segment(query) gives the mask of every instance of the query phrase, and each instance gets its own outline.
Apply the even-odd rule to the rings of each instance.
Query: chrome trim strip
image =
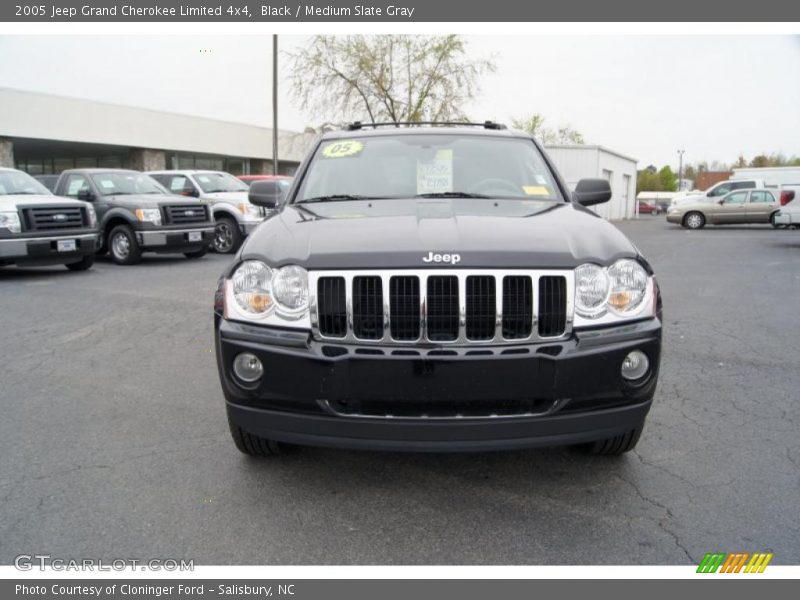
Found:
[[[324,342],[367,345],[414,346],[480,346],[509,345],[562,340],[571,337],[574,320],[574,271],[569,269],[548,270],[500,269],[400,269],[368,270],[309,271],[310,319],[314,339]],[[427,279],[429,275],[454,276],[458,277],[459,295],[459,334],[456,340],[431,342],[427,336]],[[354,276],[380,276],[382,285],[384,313],[383,336],[379,339],[361,339],[354,336],[353,323],[352,286]],[[493,276],[495,280],[496,307],[495,337],[489,340],[470,340],[466,335],[466,278],[473,275],[480,276]],[[410,276],[418,278],[420,289],[420,337],[415,340],[395,340],[391,335],[390,306],[390,281],[392,276]],[[507,339],[502,336],[503,282],[504,276],[527,276],[531,278],[532,301],[533,311],[531,335],[525,338]],[[563,335],[551,337],[538,336],[539,289],[539,277],[546,276],[562,276],[566,278],[567,294],[565,331]],[[318,301],[317,296],[319,279],[325,277],[343,277],[345,281],[347,331],[344,337],[323,336],[319,330]]]
[[[40,237],[28,238],[30,237],[0,239],[0,244],[4,243],[37,242],[43,242],[63,240],[80,240],[97,238],[98,233],[96,231],[88,234],[83,233],[74,235],[60,235],[56,236],[48,235],[44,235]]]

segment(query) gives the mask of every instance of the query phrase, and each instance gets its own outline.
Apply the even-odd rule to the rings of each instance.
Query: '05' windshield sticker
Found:
[[[355,140],[344,140],[331,143],[322,148],[322,156],[326,158],[341,158],[355,156],[361,153],[365,146],[362,142]]]

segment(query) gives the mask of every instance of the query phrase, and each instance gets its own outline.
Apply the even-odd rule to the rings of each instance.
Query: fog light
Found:
[[[647,372],[649,365],[648,357],[642,352],[638,350],[634,350],[627,355],[622,362],[621,373],[624,378],[630,380],[637,380],[642,378]]]
[[[263,374],[263,366],[260,360],[254,355],[250,353],[241,353],[234,359],[233,368],[235,375],[242,381],[246,383],[253,383],[260,379]]]

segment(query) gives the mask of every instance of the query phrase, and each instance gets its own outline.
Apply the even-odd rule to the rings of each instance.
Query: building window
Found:
[[[186,170],[190,169],[205,170],[224,171],[235,175],[250,174],[250,160],[245,158],[207,155],[174,154],[169,157],[169,163],[172,169]]]

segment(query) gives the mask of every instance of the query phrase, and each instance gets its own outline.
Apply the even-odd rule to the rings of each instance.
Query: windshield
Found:
[[[166,190],[152,178],[144,174],[132,171],[122,171],[120,172],[111,172],[95,174],[91,176],[100,194],[105,196],[114,195],[155,194],[169,194]]]
[[[230,192],[235,192],[248,191],[248,186],[243,182],[228,173],[220,172],[205,172],[194,175],[198,184],[205,193]]]
[[[561,199],[553,177],[531,140],[470,135],[436,135],[356,137],[322,143],[317,150],[295,201],[373,198],[448,197],[468,196],[508,199],[557,201]]]
[[[0,195],[52,195],[50,191],[42,184],[26,173],[19,171],[8,170],[10,171],[0,170]]]

